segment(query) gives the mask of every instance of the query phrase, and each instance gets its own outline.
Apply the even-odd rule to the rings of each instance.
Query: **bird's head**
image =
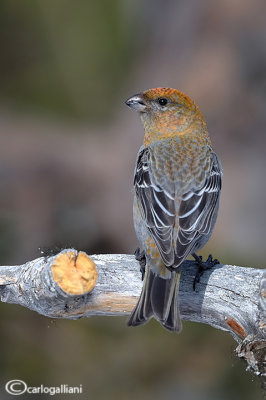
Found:
[[[202,115],[196,104],[190,98],[180,91],[169,88],[156,88],[154,89],[150,89],[131,97],[125,102],[129,107],[139,112],[143,123],[145,132],[144,141],[145,144],[150,144],[153,140],[163,139],[170,136],[181,135],[188,131],[193,124],[196,129],[198,125],[202,128],[206,128],[206,124]]]

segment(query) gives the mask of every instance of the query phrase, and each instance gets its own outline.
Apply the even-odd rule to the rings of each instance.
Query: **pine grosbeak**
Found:
[[[125,102],[128,106],[139,112],[144,126],[144,142],[137,155],[134,180],[135,193],[133,211],[135,229],[140,245],[140,252],[144,255],[146,263],[142,290],[139,300],[128,321],[128,325],[133,326],[143,324],[153,317],[169,330],[178,332],[182,330],[178,301],[178,292],[180,276],[180,265],[191,253],[202,267],[212,266],[219,261],[209,258],[206,264],[195,253],[203,247],[211,236],[217,216],[222,178],[221,163],[212,148],[205,121],[197,105],[187,96],[176,89],[164,88],[155,88],[133,96]]]

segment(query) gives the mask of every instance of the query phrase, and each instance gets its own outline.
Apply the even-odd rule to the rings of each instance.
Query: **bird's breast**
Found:
[[[193,188],[198,189],[204,184],[207,175],[210,169],[211,159],[211,150],[210,146],[203,143],[195,138],[188,140],[178,137],[159,141],[150,145],[150,155],[152,176],[154,179],[154,183],[166,190],[174,192],[176,196],[181,196],[185,193]]]

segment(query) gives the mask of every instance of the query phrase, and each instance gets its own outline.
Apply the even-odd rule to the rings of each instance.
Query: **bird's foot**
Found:
[[[140,266],[140,270],[142,277],[142,281],[143,281],[145,273],[146,259],[145,253],[144,251],[140,251],[140,248],[138,247],[135,252],[135,259],[139,262]]]
[[[195,253],[192,254],[198,265],[198,270],[194,279],[193,286],[193,288],[194,292],[196,288],[196,284],[200,282],[200,279],[202,275],[206,270],[210,269],[216,265],[221,263],[216,259],[213,260],[211,253],[206,261],[204,261],[202,260],[202,256],[199,256]]]

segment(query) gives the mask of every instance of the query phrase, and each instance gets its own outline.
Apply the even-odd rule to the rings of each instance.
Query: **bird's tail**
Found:
[[[137,326],[146,323],[152,317],[159,321],[166,329],[179,333],[182,329],[182,325],[180,317],[178,298],[178,293],[180,277],[180,271],[175,272],[171,272],[171,276],[168,280],[154,273],[147,265],[146,268],[142,291],[139,300],[128,321],[128,326]]]

